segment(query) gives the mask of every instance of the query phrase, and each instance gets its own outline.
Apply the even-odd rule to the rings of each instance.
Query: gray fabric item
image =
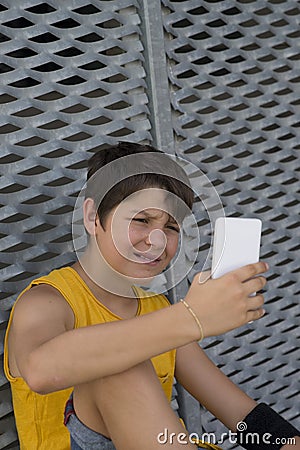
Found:
[[[71,450],[115,450],[115,447],[112,441],[104,436],[90,429],[83,424],[78,418],[75,414],[71,414],[68,420],[67,427],[71,435]]]

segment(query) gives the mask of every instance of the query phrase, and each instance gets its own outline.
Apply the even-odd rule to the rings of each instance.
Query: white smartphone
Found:
[[[260,250],[261,234],[262,223],[260,219],[252,218],[217,218],[215,225],[213,244],[212,270],[211,274],[212,278],[218,278],[228,272],[232,271],[248,264],[258,262]]]

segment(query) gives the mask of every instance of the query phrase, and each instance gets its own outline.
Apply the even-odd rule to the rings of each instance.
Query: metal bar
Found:
[[[166,54],[164,44],[165,40],[161,6],[160,0],[140,0],[141,10],[141,15],[143,19],[141,27],[143,33],[142,38],[143,45],[146,50],[144,53],[149,96],[149,105],[154,142],[155,146],[164,152],[174,154],[174,140],[172,123],[171,118],[171,109]]]

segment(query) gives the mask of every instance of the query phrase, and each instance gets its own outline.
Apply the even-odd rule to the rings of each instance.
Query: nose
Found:
[[[159,249],[161,249],[160,250],[165,248],[167,241],[165,233],[161,230],[157,228],[152,230],[151,231],[146,238],[146,242],[148,245],[150,244],[152,248]]]

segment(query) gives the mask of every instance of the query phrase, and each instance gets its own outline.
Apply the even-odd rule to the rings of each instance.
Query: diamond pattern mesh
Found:
[[[85,174],[85,162],[89,155],[105,144],[127,139],[140,142],[151,139],[142,44],[140,38],[140,18],[135,1],[67,1],[62,2],[14,1],[0,1],[1,21],[0,47],[1,57],[0,129],[1,135],[1,180],[0,191],[1,213],[1,273],[2,283],[1,303],[3,328],[16,294],[33,278],[52,269],[69,263],[73,260],[70,224],[75,199],[83,185]],[[4,418],[1,424],[5,433],[0,436],[0,449],[17,440],[13,428],[9,393],[2,396],[1,414]],[[6,381],[2,372],[0,384],[5,385]]]
[[[299,170],[300,82],[299,25],[300,11],[298,2],[290,1],[163,1],[165,37],[176,152],[200,167],[209,177],[221,197],[227,216],[261,217],[263,224],[261,257],[270,263],[269,281],[265,297],[267,314],[264,319],[220,338],[207,339],[203,344],[214,361],[251,396],[267,402],[285,417],[299,426],[299,305]],[[202,243],[195,272],[202,269],[211,239],[210,228],[201,208],[196,208]],[[218,437],[226,430],[204,409],[201,413],[201,423],[206,432],[215,432]],[[232,448],[233,444],[227,441],[225,448]],[[195,415],[197,407],[192,404]]]
[[[62,2],[55,0],[0,0],[0,88],[1,178],[0,182],[1,314],[1,332],[3,336],[9,311],[18,292],[34,277],[73,260],[70,226],[71,215],[75,199],[82,186],[86,158],[98,149],[121,139],[139,142],[155,141],[163,127],[174,140],[160,144],[192,162],[207,174],[219,193],[228,216],[259,216],[263,222],[262,257],[270,263],[269,282],[266,296],[268,313],[263,320],[220,338],[206,339],[203,345],[216,363],[253,397],[264,400],[297,425],[300,416],[297,407],[297,370],[300,364],[297,337],[299,321],[299,256],[299,147],[298,138],[300,93],[299,6],[297,1],[242,1],[156,0],[150,3],[134,0],[66,0]],[[5,377],[1,371],[0,448],[18,448],[9,391]],[[200,418],[204,430],[219,435],[225,430],[208,412],[201,409],[183,392],[179,390],[180,403],[188,425],[196,425],[191,431],[199,431]],[[166,64],[167,81],[151,72],[151,54],[163,43],[145,39],[146,14],[152,14],[154,28],[164,25],[166,60],[159,60],[159,64]],[[211,232],[205,212],[198,201],[195,210],[201,236],[201,245],[195,271],[201,270],[211,239]],[[155,111],[152,100],[159,89],[161,108]],[[168,81],[170,90],[160,89]],[[223,448],[233,448],[228,441]],[[165,116],[169,109],[170,122]]]

